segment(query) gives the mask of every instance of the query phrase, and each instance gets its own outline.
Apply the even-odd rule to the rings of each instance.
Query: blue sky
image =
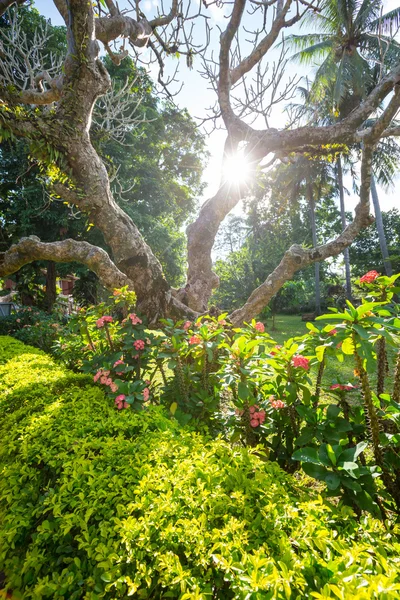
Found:
[[[179,105],[187,108],[194,117],[206,117],[205,109],[214,103],[215,97],[213,92],[209,91],[205,81],[196,70],[196,62],[192,71],[188,71],[183,58],[180,68],[180,78],[185,84],[177,100]],[[210,161],[203,178],[207,183],[206,197],[215,193],[219,182],[222,154],[225,135],[223,131],[216,131],[208,137],[208,145],[211,155]],[[51,0],[35,0],[35,7],[56,25],[63,25],[62,19]],[[387,191],[380,189],[380,196],[382,210],[387,210],[395,206],[399,206],[398,199],[398,192],[394,189]],[[224,26],[224,16],[222,10],[213,5],[210,9],[210,22],[216,34],[218,26]],[[157,7],[157,0],[144,0],[141,5],[148,15]],[[386,0],[384,4],[385,12],[400,6],[400,0]],[[345,202],[350,210],[354,207],[358,199],[350,195]],[[292,73],[300,71],[298,65],[288,64],[288,76]],[[274,125],[279,127],[279,121],[283,124],[282,114],[276,113],[274,117],[275,121]],[[351,190],[351,180],[346,180],[346,187]],[[126,4],[126,0],[120,0],[119,5],[121,8]],[[176,61],[173,61],[175,67]]]

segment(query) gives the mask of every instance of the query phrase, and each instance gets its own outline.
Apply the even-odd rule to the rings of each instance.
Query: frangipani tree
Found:
[[[309,12],[319,10],[319,0],[236,0],[232,3],[221,3],[229,13],[224,31],[214,43],[220,43],[216,62],[208,52],[208,43],[200,51],[192,42],[190,32],[194,17],[207,16],[208,8],[201,4],[194,7],[186,0],[172,0],[167,10],[148,20],[138,1],[132,11],[121,11],[113,0],[105,0],[99,4],[80,0],[53,0],[66,24],[67,53],[61,69],[56,73],[35,69],[19,87],[7,79],[7,73],[3,68],[0,83],[0,127],[3,138],[22,137],[30,142],[32,149],[49,167],[49,185],[51,192],[89,215],[91,222],[102,231],[111,254],[88,243],[70,239],[46,244],[33,237],[22,239],[1,256],[0,276],[5,276],[35,260],[74,261],[84,263],[97,274],[104,285],[110,288],[128,285],[136,291],[139,309],[154,323],[162,316],[194,316],[205,311],[213,288],[218,285],[218,277],[213,273],[211,252],[220,224],[241,198],[243,188],[223,181],[216,195],[203,204],[196,219],[188,228],[188,269],[186,286],[179,290],[171,288],[164,276],[161,266],[134,223],[115,201],[112,195],[107,170],[91,142],[90,133],[93,108],[97,100],[111,89],[111,78],[99,56],[101,42],[115,62],[122,61],[130,48],[134,52],[147,45],[155,55],[162,69],[169,55],[180,51],[191,65],[193,53],[201,51],[207,76],[215,88],[219,113],[227,132],[226,154],[231,153],[241,144],[245,156],[255,164],[265,159],[273,161],[294,154],[325,152],[328,145],[363,143],[360,196],[354,219],[338,237],[323,245],[309,249],[296,245],[288,249],[277,267],[251,295],[245,305],[232,313],[233,323],[240,323],[255,316],[297,270],[340,253],[352,243],[359,231],[371,222],[369,203],[372,155],[379,138],[400,134],[400,128],[391,125],[400,105],[400,64],[395,64],[390,72],[378,82],[367,98],[339,123],[325,126],[308,126],[281,130],[274,128],[258,129],[248,121],[259,113],[261,98],[264,111],[267,88],[272,91],[270,104],[276,101],[276,87],[267,84],[265,71],[268,55],[279,36]],[[252,21],[254,31],[253,46],[240,47],[240,31],[249,28]],[[371,127],[365,125],[385,100],[387,105]],[[24,4],[20,1],[0,0],[0,15],[13,4]],[[239,105],[235,102],[240,85],[246,86]],[[249,77],[254,74],[256,83],[249,87]],[[118,51],[110,46],[115,42],[122,46]],[[209,29],[207,39],[215,32]]]

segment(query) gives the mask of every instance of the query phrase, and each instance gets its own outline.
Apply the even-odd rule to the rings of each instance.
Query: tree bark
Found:
[[[307,183],[307,190],[310,213],[310,218],[312,235],[312,239],[313,247],[316,248],[317,246],[317,234],[316,227],[315,208],[315,204],[311,180],[309,179]],[[317,261],[314,266],[315,266],[315,311],[317,315],[321,314],[320,286],[320,263]]]
[[[340,211],[342,227],[343,232],[347,226],[345,210],[344,190],[343,179],[343,174],[341,158],[340,155],[337,160],[338,185],[339,189]],[[352,296],[351,281],[351,276],[350,263],[349,250],[350,249],[346,248],[343,254],[344,258],[345,270],[345,278],[346,282],[345,286],[347,299],[351,300]]]
[[[375,180],[372,174],[371,181],[371,195],[373,202],[375,217],[376,225],[378,233],[380,247],[384,266],[386,274],[389,277],[393,275],[393,271],[391,262],[388,251],[385,233],[384,231],[382,215],[380,207],[379,199]]]
[[[52,312],[53,307],[56,301],[57,296],[56,287],[56,265],[54,261],[47,261],[46,280],[46,309],[48,312]]]

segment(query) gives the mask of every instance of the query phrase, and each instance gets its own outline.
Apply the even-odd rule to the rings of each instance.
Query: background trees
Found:
[[[113,76],[115,93],[123,92],[112,110],[107,110],[110,99],[106,98],[96,106],[91,134],[92,140],[106,164],[112,179],[111,185],[117,202],[138,224],[146,240],[152,247],[172,285],[183,284],[185,261],[185,240],[182,228],[187,219],[194,214],[196,200],[202,189],[201,176],[206,157],[204,139],[186,111],[179,110],[171,103],[157,99],[153,84],[144,70],[137,68],[128,56],[119,68],[108,58],[104,59],[108,70]],[[35,235],[45,242],[53,242],[71,237],[78,240],[85,240],[109,251],[101,231],[92,225],[87,215],[61,199],[57,199],[46,191],[48,177],[39,158],[32,156],[32,147],[22,140],[14,141],[7,140],[0,143],[0,178],[1,251],[5,250],[22,237]],[[65,50],[65,30],[52,26],[34,9],[21,8],[21,27],[23,35],[32,43],[36,31],[46,31],[45,51],[61,57]],[[87,286],[92,278],[87,267],[69,262],[57,266],[51,280],[46,282],[47,297],[44,301],[50,309],[55,297],[56,275],[76,272]],[[35,268],[25,267],[20,273],[20,280],[44,283],[43,266],[49,272],[55,269],[55,263],[35,263]],[[10,26],[4,14],[0,21],[1,30],[9,31]]]
[[[224,182],[215,196],[205,203],[188,229],[188,268],[186,285],[177,291],[167,280],[160,262],[129,215],[119,205],[116,191],[94,135],[92,111],[109,94],[118,100],[118,86],[112,90],[110,73],[99,58],[99,41],[103,44],[113,63],[121,63],[127,56],[127,44],[138,54],[146,44],[159,62],[161,78],[165,60],[178,49],[190,66],[192,53],[200,51],[192,24],[194,18],[201,18],[205,6],[196,7],[195,15],[183,1],[173,0],[169,10],[148,18],[138,9],[129,15],[110,0],[107,9],[89,4],[82,0],[56,0],[56,5],[65,21],[67,29],[67,54],[59,74],[40,71],[35,67],[33,76],[22,77],[18,85],[8,85],[9,72],[2,71],[0,116],[3,137],[23,137],[44,166],[50,192],[88,216],[89,221],[102,232],[108,253],[99,246],[71,239],[45,244],[33,239],[22,241],[3,254],[0,274],[6,275],[35,260],[79,261],[94,270],[107,286],[126,284],[134,288],[138,297],[138,306],[154,323],[162,316],[195,315],[206,310],[212,291],[219,283],[212,269],[211,253],[220,224],[243,196],[243,191]],[[399,133],[392,123],[400,104],[400,95],[396,88],[400,67],[394,57],[392,70],[378,78],[363,103],[355,99],[353,110],[337,123],[321,126],[311,124],[302,128],[293,123],[286,129],[259,129],[249,121],[260,113],[269,114],[277,100],[280,71],[275,69],[271,81],[267,81],[268,54],[282,32],[301,20],[309,11],[324,9],[324,2],[304,3],[300,0],[290,0],[268,3],[270,8],[244,0],[236,0],[232,5],[222,3],[227,15],[226,29],[219,40],[218,63],[211,54],[212,43],[203,45],[204,74],[217,93],[217,110],[227,131],[226,155],[233,154],[241,145],[244,159],[256,164],[266,158],[272,163],[285,157],[323,154],[327,147],[338,145],[354,146],[362,144],[360,199],[354,219],[338,237],[314,248],[297,245],[286,251],[279,263],[247,300],[245,305],[231,315],[232,321],[239,323],[259,313],[284,283],[300,270],[344,251],[362,228],[370,223],[369,200],[372,157],[379,139]],[[242,48],[238,46],[239,32],[244,26],[248,32],[253,11],[254,43]],[[290,93],[290,85],[278,96],[283,101]],[[123,47],[110,47],[117,40]],[[254,73],[255,85],[248,83]],[[267,11],[266,19],[259,19]]]

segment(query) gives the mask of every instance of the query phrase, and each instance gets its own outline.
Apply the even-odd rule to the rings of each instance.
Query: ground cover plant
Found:
[[[292,337],[277,345],[262,323],[254,321],[239,328],[233,327],[224,313],[218,317],[204,316],[194,321],[164,321],[162,330],[155,334],[146,327],[145,319],[131,311],[136,297],[126,288],[115,291],[110,304],[103,304],[78,314],[72,323],[70,333],[60,338],[57,346],[60,358],[78,363],[106,393],[117,410],[131,409],[141,411],[152,404],[162,404],[181,425],[190,423],[198,429],[221,435],[229,442],[253,447],[260,445],[270,458],[291,474],[302,468],[310,476],[324,483],[326,495],[352,507],[358,515],[364,509],[385,520],[390,512],[400,510],[399,360],[388,362],[388,348],[395,354],[398,344],[400,325],[395,301],[397,276],[384,277],[373,271],[361,278],[359,284],[363,296],[359,307],[348,302],[344,312],[336,309],[307,325],[308,334]],[[346,360],[346,370],[341,369]]]
[[[220,438],[216,440],[180,425],[161,407],[150,407],[146,411],[116,410],[98,386],[87,375],[71,373],[42,352],[10,338],[0,338],[0,424],[2,444],[0,450],[0,566],[15,597],[34,598],[172,598],[182,599],[219,598],[322,598],[397,599],[400,589],[399,541],[397,525],[386,530],[382,522],[367,514],[355,521],[351,508],[334,506],[300,484],[257,450],[231,445]]]

